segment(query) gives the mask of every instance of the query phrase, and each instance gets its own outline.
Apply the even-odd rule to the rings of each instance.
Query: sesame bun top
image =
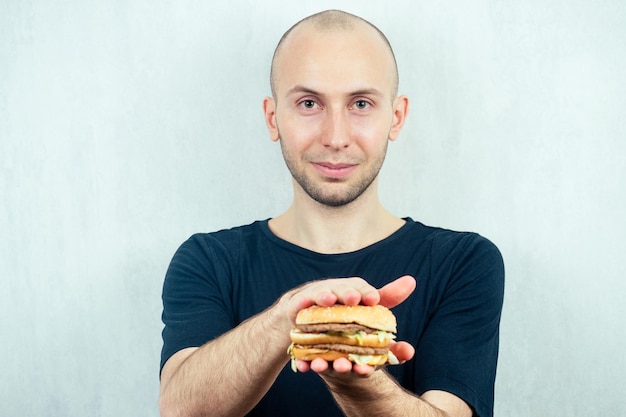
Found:
[[[350,306],[338,304],[330,307],[319,306],[315,305],[299,311],[296,318],[296,325],[330,323],[355,323],[375,329],[395,333],[396,331],[396,319],[392,312],[382,305],[366,306],[362,305]]]

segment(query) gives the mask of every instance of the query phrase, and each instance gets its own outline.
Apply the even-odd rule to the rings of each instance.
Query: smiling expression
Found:
[[[279,140],[286,164],[293,177],[296,195],[303,194],[326,206],[342,206],[350,203],[372,189],[385,158],[388,140],[394,140],[398,135],[407,112],[407,101],[404,96],[395,97],[395,63],[392,53],[379,34],[365,23],[357,21],[348,29],[321,30],[314,25],[306,22],[295,28],[282,45],[275,59],[275,97],[266,99],[264,105],[266,121],[272,140]]]

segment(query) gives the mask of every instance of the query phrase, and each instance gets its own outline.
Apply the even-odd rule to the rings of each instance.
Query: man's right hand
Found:
[[[352,305],[373,305],[380,304],[386,307],[391,308],[403,302],[412,293],[416,286],[416,280],[412,277],[407,275],[401,277],[379,289],[375,288],[363,279],[358,277],[329,279],[311,282],[288,292],[280,299],[279,304],[286,304],[286,311],[292,325],[295,325],[295,318],[299,310],[315,305],[330,306],[337,304]]]

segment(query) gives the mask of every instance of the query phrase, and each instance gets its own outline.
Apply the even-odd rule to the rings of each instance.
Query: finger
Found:
[[[411,276],[405,275],[392,282],[387,284],[378,290],[380,297],[379,303],[384,306],[390,308],[394,307],[401,303],[409,297],[416,287],[416,280]]]
[[[310,366],[310,362],[301,360],[296,360],[296,368],[299,372],[304,373],[309,371],[311,367]]]
[[[346,373],[351,371],[353,366],[352,362],[345,358],[337,358],[333,363],[333,368],[336,372],[341,373]]]
[[[329,366],[328,362],[323,359],[319,358],[313,359],[314,360],[310,362],[310,369],[318,373],[321,373],[326,371],[329,367]]]
[[[360,299],[361,304],[370,306],[378,304],[380,301],[380,295],[378,290],[371,286],[372,285],[367,284],[367,285],[360,288],[361,296],[361,301]]]
[[[413,358],[415,351],[414,347],[408,343],[403,341],[399,341],[401,342],[396,342],[391,345],[390,349],[400,362],[403,363]]]
[[[356,305],[361,304],[364,298],[371,298],[373,294],[377,298],[377,290],[363,279],[358,277],[353,277],[351,278],[337,279],[325,281],[329,286],[329,290],[336,295],[338,303],[346,305]]]
[[[287,298],[289,298],[285,301],[284,301],[286,313],[290,321],[292,326],[295,325],[296,316],[299,311],[305,308],[309,307],[314,304],[312,300],[299,294],[291,295],[287,294],[285,297],[281,298],[281,302]]]
[[[291,303],[294,307],[296,311],[296,312],[302,309],[309,307],[314,304],[313,300],[304,296],[301,294],[297,294],[292,297]]]
[[[331,306],[337,303],[347,305],[356,305],[363,303],[370,305],[377,304],[379,299],[378,290],[361,278],[356,277],[348,278],[330,279],[316,282],[302,289],[300,296],[311,300],[312,304],[324,306]]]
[[[366,365],[364,365],[354,364],[353,368],[353,372],[358,375],[364,377],[370,376],[371,375],[375,372],[376,368],[372,366]]]
[[[341,304],[348,305],[358,305],[361,301],[362,295],[357,289],[349,287],[344,288],[338,288],[333,291],[336,296],[336,301]]]
[[[322,306],[331,306],[337,303],[339,297],[335,293],[327,289],[325,289],[314,295],[312,301],[316,304]]]
[[[321,289],[315,290],[316,286],[318,289],[320,284],[316,282],[312,282],[295,289],[285,294],[283,298],[288,300],[288,312],[291,322],[295,323],[296,314],[301,310],[316,304],[326,306],[333,306],[336,302],[336,297],[332,292],[327,289]]]

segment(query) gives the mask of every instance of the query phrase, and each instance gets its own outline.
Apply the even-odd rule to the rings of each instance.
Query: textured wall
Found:
[[[280,34],[299,18],[337,4],[320,0],[304,6],[289,1],[189,2],[161,1],[60,2],[0,0],[0,374],[0,416],[156,416],[160,338],[160,292],[164,272],[175,248],[192,233],[233,226],[282,213],[290,200],[290,182],[277,145],[268,140],[261,113],[261,100],[268,92],[269,59]],[[381,196],[390,211],[435,225],[481,232],[501,247],[508,271],[495,414],[520,417],[614,415],[626,414],[622,380],[626,369],[625,283],[626,185],[626,41],[626,7],[622,1],[396,1],[345,1],[341,7],[371,20],[389,35],[401,67],[401,90],[412,98],[409,121],[399,140],[391,145],[381,180]]]

